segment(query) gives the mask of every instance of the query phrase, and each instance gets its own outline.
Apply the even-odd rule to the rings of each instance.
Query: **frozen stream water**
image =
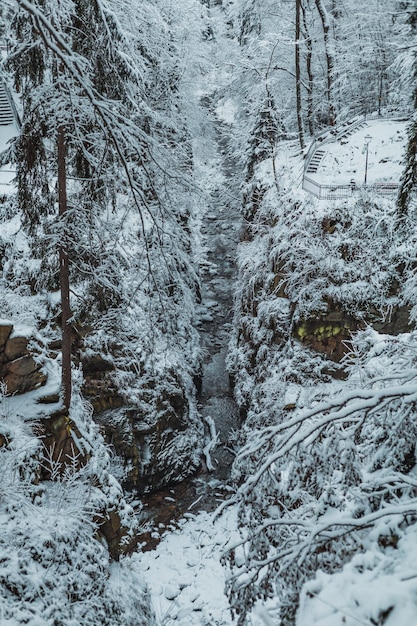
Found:
[[[146,512],[154,521],[154,530],[143,538],[147,543],[144,549],[154,547],[158,542],[158,537],[172,522],[189,513],[196,513],[201,510],[213,511],[228,494],[228,481],[233,460],[231,445],[234,431],[238,428],[239,416],[225,364],[233,319],[233,288],[236,275],[235,256],[241,228],[241,217],[237,200],[238,192],[233,193],[234,178],[233,174],[234,166],[230,159],[224,155],[221,134],[221,123],[210,124],[208,119],[208,139],[198,156],[202,162],[217,162],[220,170],[219,184],[212,189],[201,224],[202,246],[205,255],[201,265],[201,320],[200,324],[201,342],[205,357],[202,372],[201,386],[198,397],[198,408],[206,426],[208,444],[210,440],[210,432],[217,431],[216,445],[210,450],[200,471],[197,475],[171,487],[143,497]]]

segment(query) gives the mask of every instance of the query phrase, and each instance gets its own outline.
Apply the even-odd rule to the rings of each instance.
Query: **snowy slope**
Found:
[[[324,152],[316,172],[309,172],[308,177],[320,184],[349,184],[353,179],[357,185],[364,183],[366,163],[366,144],[368,140],[368,156],[367,179],[368,184],[379,182],[389,182],[398,183],[403,169],[403,159],[407,137],[405,121],[385,120],[369,120],[351,134],[334,142],[318,145],[319,149]]]

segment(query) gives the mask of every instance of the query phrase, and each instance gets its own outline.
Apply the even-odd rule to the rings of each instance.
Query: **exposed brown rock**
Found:
[[[104,359],[101,355],[98,354],[87,358],[83,355],[81,359],[84,375],[92,373],[103,372],[114,370],[114,365],[108,360]]]
[[[351,333],[364,328],[367,323],[380,333],[395,335],[410,331],[409,320],[410,308],[406,306],[394,307],[389,317],[382,318],[381,313],[377,311],[371,312],[366,322],[362,322],[347,314],[336,305],[329,304],[329,312],[319,318],[311,318],[295,324],[293,334],[297,339],[312,349],[327,356],[331,361],[340,362],[344,355],[350,351],[349,344]],[[331,306],[335,307],[332,311]]]
[[[47,380],[47,377],[41,370],[37,370],[23,376],[13,372],[7,373],[3,378],[6,385],[8,394],[19,394],[36,389],[45,384]]]
[[[40,404],[54,404],[59,402],[60,398],[60,397],[58,393],[54,393],[52,394],[43,396],[37,399],[37,403]]]
[[[4,355],[5,360],[12,361],[19,358],[27,355],[28,353],[27,347],[28,343],[28,339],[25,337],[20,337],[18,336],[9,338],[5,346]]]
[[[26,355],[17,359],[4,363],[0,371],[0,374],[6,384],[8,393],[11,394],[18,393],[18,394],[35,389],[45,384],[47,378],[45,374],[40,371],[41,366],[35,362],[32,356]]]
[[[2,349],[3,347],[6,343],[13,329],[13,325],[11,324],[3,323],[0,327],[0,348]]]
[[[411,328],[409,320],[411,307],[407,306],[403,306],[399,307],[394,307],[388,316],[384,320],[377,316],[371,323],[371,325],[377,332],[393,335],[397,335],[403,333],[410,332]]]
[[[97,379],[86,376],[82,391],[84,395],[91,404],[96,414],[110,409],[118,408],[124,405],[124,401],[112,384],[104,378],[105,379]]]
[[[125,463],[126,473],[122,481],[123,486],[128,489],[133,489],[141,493],[155,490],[180,480],[198,468],[192,460],[201,443],[198,432],[192,430],[186,418],[188,414],[188,404],[183,394],[178,390],[171,392],[161,389],[158,401],[153,405],[155,409],[144,414],[137,408],[122,407],[118,409],[97,414],[95,418],[102,428],[107,442],[113,446],[116,453]],[[184,446],[184,433],[189,427],[191,431],[189,442]],[[169,456],[166,451],[170,449],[172,452]]]
[[[332,361],[339,362],[345,354],[349,352],[349,347],[348,343],[351,338],[351,332],[359,329],[360,325],[358,321],[340,311],[330,311],[328,315],[324,316],[319,319],[309,319],[299,323],[294,326],[294,336],[310,348],[320,353],[324,354]]]
[[[129,552],[129,544],[125,541],[126,537],[126,530],[121,524],[120,516],[117,511],[105,512],[104,516],[95,520],[99,525],[99,534],[105,538],[110,556],[117,561],[121,555]]]
[[[4,364],[4,371],[7,373],[11,373],[22,377],[27,376],[38,370],[40,366],[35,362],[32,356],[27,355]]]
[[[44,462],[42,478],[47,479],[53,478],[54,474],[61,474],[69,464],[76,470],[84,466],[88,462],[89,454],[78,446],[77,442],[83,439],[81,434],[75,425],[63,411],[58,411],[50,416],[40,420],[40,426],[43,437],[43,445],[45,449],[45,458],[48,459],[48,463]]]

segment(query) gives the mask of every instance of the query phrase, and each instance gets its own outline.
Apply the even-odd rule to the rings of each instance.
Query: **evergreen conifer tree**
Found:
[[[405,160],[405,167],[402,179],[397,203],[399,215],[404,216],[408,212],[411,202],[415,197],[417,186],[417,38],[417,9],[410,9],[408,21],[410,38],[409,50],[406,54],[411,55],[412,79],[414,113],[409,127],[408,136],[408,142]]]

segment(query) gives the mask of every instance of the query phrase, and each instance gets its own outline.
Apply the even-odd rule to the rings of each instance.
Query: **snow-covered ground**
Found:
[[[350,626],[380,624],[387,626],[403,626],[416,624],[417,614],[416,600],[417,594],[417,570],[416,566],[417,548],[417,534],[414,527],[410,527],[398,544],[388,548],[384,551],[374,543],[365,553],[358,554],[339,572],[330,576],[318,570],[314,579],[305,584],[300,603],[297,626]]]
[[[408,122],[392,120],[367,120],[365,125],[357,129],[349,136],[341,138],[334,142],[318,145],[318,149],[326,151],[318,166],[317,172],[309,172],[308,177],[320,184],[336,184],[340,185],[349,184],[354,180],[358,186],[364,183],[366,163],[366,137],[371,137],[368,144],[368,154],[367,183],[387,182],[398,183],[403,169],[403,160],[407,138],[406,126]]]
[[[161,625],[166,626],[231,626],[237,623],[230,613],[228,601],[224,591],[227,572],[220,562],[221,557],[227,545],[239,539],[235,507],[230,506],[219,516],[204,512],[195,515],[189,514],[174,528],[168,529],[156,549],[144,553],[137,558],[137,566],[145,581],[149,586],[154,608]],[[278,623],[273,618],[273,609],[258,605],[248,619],[248,626],[263,626]]]
[[[227,599],[224,593],[225,571],[220,563],[220,555],[231,536],[236,525],[234,511],[229,511],[213,522],[213,514],[202,512],[195,516],[190,514],[179,523],[177,528],[166,533],[156,550],[146,552],[140,557],[139,568],[143,570],[143,577],[149,585],[155,612],[162,624],[167,625],[173,623],[183,626],[210,624],[228,625],[233,623],[230,616]]]

